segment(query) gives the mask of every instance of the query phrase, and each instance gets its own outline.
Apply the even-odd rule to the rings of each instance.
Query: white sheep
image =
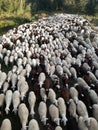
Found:
[[[93,110],[93,116],[97,121],[98,123],[98,104],[95,104],[92,106]]]
[[[22,65],[22,59],[20,58],[18,58],[17,63],[18,68],[20,65]]]
[[[9,71],[7,75],[7,79],[8,83],[10,82],[12,74],[12,71]]]
[[[50,72],[49,73],[51,77],[54,73],[55,71],[55,66],[53,65],[51,65],[49,69]]]
[[[85,71],[90,71],[91,70],[90,66],[86,63],[83,63],[83,66],[82,66]]]
[[[6,118],[6,119],[3,120],[1,126],[0,130],[12,130],[11,120],[10,122],[10,120]]]
[[[25,77],[26,75],[26,69],[23,69],[20,73],[20,75]]]
[[[95,75],[98,80],[98,68],[95,72]]]
[[[57,65],[56,68],[56,70],[59,75],[63,75],[63,68],[59,65]]]
[[[73,67],[70,68],[71,76],[75,79],[77,79],[77,72],[75,68]]]
[[[34,119],[33,119],[31,120],[30,120],[28,128],[28,130],[40,130],[38,122]]]
[[[40,88],[41,88],[46,78],[45,73],[41,72],[38,77],[38,81]]]
[[[89,117],[89,122],[86,122],[86,124],[89,130],[98,130],[98,123],[95,118],[91,117]]]
[[[28,93],[29,88],[28,84],[25,80],[24,82],[22,82],[18,89],[20,93],[21,100],[23,101],[25,96],[26,96],[27,91]]]
[[[17,74],[15,73],[13,73],[11,77],[12,89],[15,90],[17,81]]]
[[[46,91],[45,93],[45,88],[41,88],[40,91],[40,93],[42,100],[46,102],[47,98]]]
[[[82,87],[85,89],[90,90],[90,88],[84,79],[80,77],[77,78],[77,83]]]
[[[4,93],[8,90],[9,86],[9,83],[8,82],[4,82],[3,87],[3,93]]]
[[[5,101],[6,105],[5,110],[6,114],[8,114],[10,109],[9,108],[11,104],[12,98],[12,91],[11,90],[7,90],[5,97]]]
[[[90,78],[93,84],[94,82],[94,84],[97,83],[98,83],[98,81],[94,74],[92,72],[88,71],[87,73],[88,73]]]
[[[32,62],[32,66],[35,67],[37,66],[36,58],[35,60],[33,57]]]
[[[98,70],[98,64],[94,59],[93,64],[96,70],[97,68]]]
[[[76,105],[73,99],[70,99],[69,102],[69,106],[68,110],[71,117],[76,118],[74,119],[78,120],[78,116],[76,112]]]
[[[26,64],[26,68],[25,66],[26,72],[26,76],[29,77],[30,75],[30,73],[32,69],[30,64]]]
[[[78,126],[79,130],[89,130],[88,127],[87,127],[85,122],[82,116],[80,116],[78,122]]]
[[[56,94],[54,90],[51,88],[50,87],[48,95],[48,99],[49,99],[51,103],[55,104],[57,106]]]
[[[9,58],[9,62],[12,63],[14,62],[14,56],[12,54]]]
[[[51,104],[49,107],[49,113],[51,118],[54,123],[56,123],[56,125],[60,125],[60,124],[59,111],[57,107],[55,105]]]
[[[7,56],[5,56],[4,59],[5,65],[8,66],[9,61],[9,57]]]
[[[0,44],[0,53],[1,53],[3,48],[2,44]]]
[[[96,92],[94,90],[90,89],[89,91],[90,99],[92,100],[93,104],[98,104],[98,96]]]
[[[30,108],[30,115],[33,117],[35,113],[34,110],[35,105],[36,101],[36,96],[34,92],[32,90],[30,93],[29,91],[28,101]]]
[[[18,116],[19,116],[22,127],[22,130],[26,130],[26,125],[28,121],[28,117],[29,113],[28,109],[24,103],[22,103],[19,105],[18,112]]]
[[[7,77],[6,73],[1,71],[0,74],[0,88],[1,88]]]
[[[83,103],[80,99],[77,103],[76,109],[79,115],[83,117],[84,119],[84,121],[88,121],[88,112],[86,107],[84,103]]]
[[[58,107],[61,118],[62,116],[62,121],[64,124],[65,127],[67,121],[66,112],[66,106],[65,102],[63,98],[59,97],[57,103],[58,101]]]
[[[22,65],[17,68],[17,72],[15,72],[19,75],[23,69],[23,66]]]
[[[59,126],[58,126],[54,129],[57,130],[61,130],[63,129]]]
[[[68,76],[71,77],[71,73],[69,69],[70,68],[68,68],[65,66],[63,66],[63,70],[65,74],[66,72]]]
[[[5,95],[2,93],[0,95],[0,108],[3,107]],[[1,115],[1,111],[0,113]]]
[[[38,114],[39,112],[40,119],[44,126],[45,124],[46,126],[46,122],[48,118],[46,117],[47,115],[47,108],[46,103],[42,101],[43,102],[40,102],[38,109]]]
[[[17,88],[19,91],[19,87],[25,82],[26,82],[26,80],[24,76],[20,75],[18,75],[18,79]]]
[[[27,58],[25,57],[23,57],[23,59],[22,63],[24,67],[26,66],[27,62]]]
[[[73,87],[71,87],[69,91],[71,98],[75,101],[76,105],[79,99],[78,98],[78,91]]]
[[[14,91],[14,92],[12,96],[13,109],[13,112],[16,114],[18,107],[20,103],[20,94],[18,90]]]

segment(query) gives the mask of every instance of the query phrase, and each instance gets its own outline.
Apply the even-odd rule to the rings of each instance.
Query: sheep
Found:
[[[5,65],[8,66],[9,61],[9,57],[7,56],[5,56],[4,59]]]
[[[13,111],[16,115],[17,112],[17,109],[20,103],[20,94],[18,90],[14,91],[14,92],[12,96],[13,109]]]
[[[98,98],[97,93],[93,90],[92,89],[90,90],[89,91],[90,98],[93,103],[94,104],[98,104]]]
[[[49,73],[50,77],[54,74],[55,70],[55,66],[53,65],[51,65],[49,69],[50,72]]]
[[[88,72],[90,79],[93,81],[91,82],[95,84],[98,83],[98,81],[94,74],[92,72],[88,71],[87,74]]]
[[[20,75],[25,77],[26,75],[26,69],[23,69],[20,73]]]
[[[36,101],[36,96],[34,92],[32,90],[30,93],[29,91],[28,101],[30,108],[30,115],[33,117],[35,113],[34,110],[35,105]]]
[[[16,73],[17,69],[17,66],[15,64],[12,68],[12,72],[15,73]]]
[[[77,83],[82,87],[85,89],[87,89],[89,92],[90,88],[83,78],[79,77],[77,79]]]
[[[36,58],[35,60],[33,57],[32,62],[32,66],[35,67],[37,66]]]
[[[68,109],[70,116],[76,119],[76,122],[78,120],[78,116],[76,112],[76,105],[73,99],[70,99],[69,101],[69,105]]]
[[[83,103],[80,99],[77,103],[76,109],[79,115],[83,117],[84,119],[84,121],[88,121],[88,112],[86,107],[84,103]]]
[[[2,93],[0,95],[0,108],[2,108],[3,107],[5,95]],[[1,115],[1,110],[0,113]]]
[[[26,74],[27,78],[29,78],[31,70],[32,70],[31,66],[28,62],[28,65],[27,63],[25,68],[26,70]]]
[[[98,64],[94,59],[93,64],[94,67],[97,71],[98,67]]]
[[[44,88],[40,88],[40,95],[42,99],[42,100],[46,102],[47,98],[47,96]]]
[[[0,53],[1,53],[3,48],[2,44],[0,44]]]
[[[61,94],[67,104],[69,104],[69,95],[70,97],[69,93],[69,89],[68,84],[65,84],[67,85],[62,88],[61,89]]]
[[[98,130],[98,123],[95,118],[91,117],[89,118],[89,122],[86,122],[86,124],[89,130]]]
[[[26,130],[26,125],[28,121],[28,117],[29,113],[28,109],[24,103],[22,103],[19,105],[18,112],[18,116],[19,116],[22,127],[22,130]]]
[[[22,63],[24,67],[26,66],[27,62],[27,58],[25,57],[23,57],[23,59]]]
[[[70,68],[71,76],[75,79],[77,79],[77,73],[74,67],[72,67]]]
[[[26,80],[24,76],[20,75],[18,75],[18,79],[17,88],[19,91],[19,88]]]
[[[14,56],[12,54],[9,58],[9,62],[12,63],[14,62]]]
[[[50,79],[48,78],[46,78],[44,82],[44,87],[47,92],[51,86],[51,82],[52,83]]]
[[[6,118],[6,119],[3,120],[1,126],[0,130],[12,130],[11,120],[10,122],[10,120]]]
[[[58,126],[54,129],[57,130],[61,130],[63,129],[59,126]]]
[[[98,68],[95,72],[95,75],[98,80]]]
[[[40,130],[38,123],[35,119],[31,119],[33,120],[30,120],[28,128],[28,130]]]
[[[78,91],[73,87],[71,87],[69,91],[71,98],[75,101],[76,105],[79,99],[78,98]]]
[[[57,107],[55,105],[51,104],[49,107],[49,113],[52,120],[56,125],[60,125],[60,124],[59,111]]]
[[[7,79],[8,83],[10,82],[12,74],[12,71],[9,71],[7,75]]]
[[[8,82],[4,82],[3,87],[3,93],[4,93],[8,90],[9,86],[9,83]]]
[[[59,65],[57,65],[56,68],[57,74],[61,76],[62,76],[63,72],[63,68]]]
[[[72,74],[71,73],[69,69],[70,68],[68,68],[65,66],[63,66],[63,72],[66,73],[67,73],[68,77],[71,77]]]
[[[57,101],[58,103],[58,107],[61,118],[62,116],[62,121],[64,124],[65,127],[67,121],[66,112],[66,107],[65,102],[63,98],[59,97]]]
[[[98,123],[98,104],[95,104],[92,106],[93,110],[93,116],[97,121]]]
[[[7,77],[6,73],[4,72],[0,72],[0,90]]]
[[[28,84],[25,80],[24,82],[22,82],[18,89],[20,93],[21,100],[23,101],[25,96],[26,96],[27,91],[28,93],[29,88]]]
[[[86,63],[83,63],[82,68],[85,70],[83,71],[87,71],[86,72],[91,70],[90,66]]]
[[[82,116],[80,116],[78,122],[78,126],[79,130],[89,130],[87,126],[86,127],[86,122],[85,124],[84,120]]]
[[[22,58],[18,58],[17,63],[18,68],[21,64],[22,66]]]
[[[38,108],[38,114],[39,112],[40,119],[44,126],[45,124],[46,126],[46,121],[49,119],[45,116],[47,116],[47,108],[46,103],[45,103],[42,101],[41,101]]]
[[[12,89],[15,90],[16,86],[15,87],[17,80],[17,74],[15,73],[13,73],[11,77]]]
[[[57,106],[56,94],[54,90],[51,88],[50,87],[48,95],[48,99],[49,99],[51,103],[55,104]]]
[[[8,114],[10,109],[9,108],[11,104],[12,98],[12,91],[11,90],[7,90],[5,97],[5,101],[6,105],[5,110],[6,114]]]
[[[40,88],[41,88],[46,78],[46,77],[45,73],[41,72],[38,77],[38,81]]]
[[[17,72],[15,72],[19,75],[23,69],[23,66],[22,65],[17,68]]]

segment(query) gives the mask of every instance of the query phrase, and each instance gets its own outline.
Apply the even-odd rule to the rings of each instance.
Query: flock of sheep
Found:
[[[8,116],[13,113],[20,120],[18,120],[21,124],[20,128],[16,128],[19,130],[22,128],[22,130],[73,130],[98,130],[98,36],[97,32],[92,29],[90,24],[87,20],[82,17],[77,15],[63,14],[55,14],[55,15],[40,19],[32,23],[27,23],[19,26],[19,27],[9,30],[6,34],[2,36],[2,40],[0,44],[0,103],[0,118],[4,117],[2,121],[0,119],[0,130],[14,130],[16,126],[14,127],[12,122]],[[7,69],[7,72],[4,71],[4,65]],[[16,120],[16,124],[18,123]]]

